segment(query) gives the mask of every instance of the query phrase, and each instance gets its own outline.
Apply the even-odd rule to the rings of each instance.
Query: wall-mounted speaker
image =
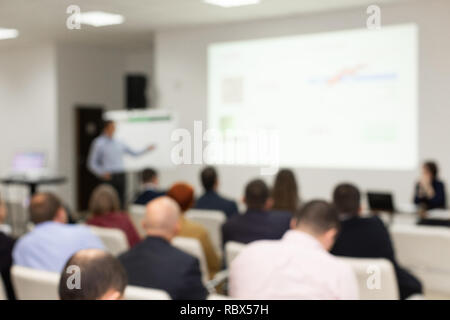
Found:
[[[147,76],[142,74],[127,74],[126,77],[126,109],[142,109],[147,108],[147,98],[146,94],[147,86]]]

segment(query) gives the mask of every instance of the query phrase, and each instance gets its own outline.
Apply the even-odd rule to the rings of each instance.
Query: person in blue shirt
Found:
[[[443,182],[439,179],[439,171],[438,167],[436,163],[432,161],[428,161],[423,164],[422,171],[422,175],[418,183],[416,184],[415,191],[414,203],[424,210],[441,209],[446,209],[446,195],[445,186]]]
[[[195,208],[200,209],[216,210],[224,212],[228,219],[238,213],[238,208],[235,201],[229,200],[219,195],[217,191],[218,187],[218,176],[216,171],[214,167],[208,166],[202,170],[201,175],[201,182],[205,191],[205,193],[196,201]]]
[[[69,258],[76,252],[83,249],[103,249],[104,247],[100,239],[90,231],[88,227],[81,225],[67,224],[67,214],[60,200],[54,195],[50,193],[39,193],[34,195],[31,201],[29,211],[31,220],[35,225],[33,230],[20,238],[17,242],[13,250],[13,264],[36,269],[56,272],[60,272]]]
[[[158,190],[158,174],[156,170],[149,168],[143,170],[141,174],[142,188],[141,192],[137,196],[134,203],[138,205],[145,205],[149,202],[158,197],[165,195],[165,191]]]
[[[114,138],[114,134],[116,130],[115,123],[114,121],[109,120],[104,123],[102,134],[93,141],[88,158],[88,169],[104,183],[110,183],[117,191],[121,201],[121,206],[125,207],[125,199],[126,183],[125,170],[123,158],[124,153],[135,157],[140,156],[154,149],[155,145],[151,145],[142,150],[137,151],[133,150],[123,143]]]

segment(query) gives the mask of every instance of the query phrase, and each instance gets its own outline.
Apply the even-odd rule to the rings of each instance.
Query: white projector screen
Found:
[[[377,31],[364,29],[234,42],[214,43],[208,47],[208,127],[223,133],[228,130],[275,130],[279,138],[279,165],[298,167],[412,170],[417,166],[418,157],[417,90],[418,49],[417,26],[412,24],[384,27]]]

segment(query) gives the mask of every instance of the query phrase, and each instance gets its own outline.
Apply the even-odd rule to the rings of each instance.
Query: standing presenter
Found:
[[[94,174],[103,182],[112,185],[118,192],[121,202],[121,206],[125,207],[126,178],[123,157],[124,154],[128,154],[137,157],[155,149],[155,145],[150,145],[143,150],[137,151],[132,150],[126,145],[118,140],[114,139],[115,127],[114,121],[109,120],[104,123],[102,134],[93,141],[88,158],[88,169]]]

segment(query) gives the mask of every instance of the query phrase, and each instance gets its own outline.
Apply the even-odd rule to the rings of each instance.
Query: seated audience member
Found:
[[[141,174],[142,184],[142,190],[140,194],[139,193],[134,202],[134,203],[140,205],[145,205],[149,202],[157,197],[164,195],[165,193],[164,191],[158,190],[158,175],[155,169],[148,168],[143,170]]]
[[[200,209],[216,210],[224,212],[228,219],[239,212],[236,203],[236,202],[227,199],[218,194],[217,190],[218,188],[218,176],[216,171],[214,167],[209,166],[203,169],[201,173],[201,182],[203,186],[204,190],[204,194],[196,201],[195,208]]]
[[[272,201],[269,195],[269,189],[264,181],[260,180],[253,180],[246,187],[244,201],[247,207],[245,214],[235,216],[230,219],[222,226],[223,244],[225,245],[227,241],[232,241],[244,243],[249,243],[258,240],[271,239],[273,240],[280,239],[289,228],[290,220],[292,216],[290,213],[282,211],[269,211],[272,205]]]
[[[230,277],[230,294],[233,298],[242,299],[325,299],[329,300],[352,299],[358,299],[358,287],[356,278],[351,267],[330,254],[328,251],[333,245],[339,224],[337,210],[331,205],[324,201],[316,201],[307,202],[300,210],[295,213],[291,223],[292,230],[288,231],[281,240],[269,240],[257,241],[244,248],[231,264]]]
[[[168,190],[167,195],[168,196],[176,201],[180,207],[182,213],[180,220],[181,228],[179,234],[180,237],[194,238],[199,240],[203,249],[207,262],[209,274],[212,279],[220,269],[220,260],[215,251],[208,232],[202,225],[188,219],[184,215],[192,206],[194,202],[194,191],[193,187],[185,183],[176,183]]]
[[[31,268],[49,271],[60,272],[71,255],[82,249],[96,248],[103,249],[103,245],[100,239],[91,232],[87,226],[79,225],[67,224],[67,214],[59,199],[51,193],[37,193],[31,200],[29,211],[31,221],[35,224],[34,229],[20,238],[17,242],[13,250],[13,260],[14,264]]]
[[[272,195],[273,203],[272,210],[286,211],[293,214],[298,208],[300,203],[298,187],[295,176],[292,170],[286,169],[281,169],[276,176],[274,186],[272,190]]]
[[[127,272],[130,285],[159,289],[165,291],[174,299],[205,299],[208,294],[202,283],[202,278],[199,263],[197,259],[171,245],[171,240],[178,234],[181,227],[180,220],[180,209],[176,202],[169,197],[163,196],[153,200],[146,206],[146,214],[143,222],[143,226],[146,231],[147,237],[140,243],[119,257]]]
[[[10,273],[10,269],[12,264],[12,251],[14,246],[15,240],[4,233],[0,231],[0,269],[1,277],[0,281],[3,281],[7,296],[9,300],[15,300],[15,296],[13,288],[11,281]],[[0,197],[0,224],[5,223],[7,213],[5,204]]]
[[[429,210],[439,208],[446,209],[446,194],[445,187],[444,183],[440,180],[438,176],[439,172],[437,164],[434,162],[428,161],[423,164],[421,177],[415,188],[415,192],[414,203],[424,210]]]
[[[360,210],[360,193],[356,186],[349,184],[340,184],[334,191],[333,197],[335,205],[339,212],[339,217],[341,221],[341,228],[331,253],[336,255],[343,256],[363,258],[384,258],[390,260],[393,264],[396,274],[401,298],[404,299],[413,294],[422,292],[422,287],[420,282],[413,276],[399,266],[396,260],[394,250],[389,233],[383,222],[376,216],[365,218],[359,216]]]
[[[89,210],[93,217],[87,220],[87,224],[102,227],[121,229],[126,235],[130,248],[136,244],[141,240],[128,214],[121,212],[120,200],[117,191],[111,186],[103,183],[94,190],[91,196],[89,204]]]
[[[59,286],[59,295],[61,300],[119,300],[123,298],[124,292],[127,285],[127,276],[125,270],[117,258],[104,251],[96,249],[85,249],[77,252],[69,259],[62,271]],[[74,274],[79,271],[79,278]]]

